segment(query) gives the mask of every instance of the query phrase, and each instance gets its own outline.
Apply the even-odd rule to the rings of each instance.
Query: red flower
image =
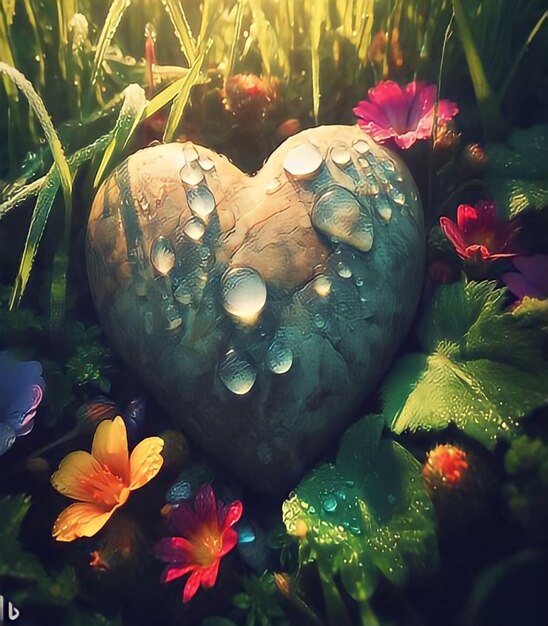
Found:
[[[156,547],[156,557],[168,563],[162,578],[163,583],[169,582],[186,574],[191,573],[184,587],[183,602],[188,602],[196,593],[200,587],[211,588],[216,581],[221,558],[233,549],[238,541],[237,531],[232,528],[242,515],[242,502],[236,501],[227,506],[217,501],[211,485],[204,485],[197,491],[193,506],[185,502],[173,508],[170,514],[170,523],[182,535],[160,540]]]
[[[437,85],[428,85],[424,82],[413,81],[403,88],[394,81],[382,81],[368,91],[368,100],[360,101],[353,111],[358,118],[358,124],[376,141],[380,143],[392,138],[398,147],[406,149],[412,146],[417,140],[429,138],[432,133],[437,93]],[[439,100],[437,107],[437,125],[442,126],[458,113],[458,105],[447,100]]]
[[[467,453],[459,447],[448,444],[443,444],[437,446],[428,452],[427,459],[423,467],[422,472],[423,477],[428,488],[431,491],[443,486],[446,487],[453,487],[458,485],[466,474],[469,469],[469,462]]]
[[[507,250],[518,229],[515,221],[500,222],[496,221],[496,205],[492,202],[479,201],[475,207],[467,205],[460,205],[457,210],[457,224],[453,223],[448,217],[440,217],[440,226],[446,237],[450,240],[458,254],[464,259],[489,261],[499,258],[515,256],[515,253],[509,252]]]

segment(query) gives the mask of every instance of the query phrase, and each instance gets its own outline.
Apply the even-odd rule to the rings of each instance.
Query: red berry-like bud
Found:
[[[429,491],[431,492],[441,488],[448,489],[459,487],[466,478],[470,465],[467,453],[459,447],[448,444],[441,444],[432,449],[427,455],[427,459],[422,470],[422,476]]]

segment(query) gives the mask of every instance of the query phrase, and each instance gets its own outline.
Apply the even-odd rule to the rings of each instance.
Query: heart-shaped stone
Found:
[[[330,126],[306,130],[280,145],[257,175],[248,178],[225,158],[208,149],[188,143],[152,146],[131,156],[104,182],[93,204],[88,230],[88,270],[95,302],[104,327],[117,350],[193,441],[254,487],[267,492],[290,488],[331,439],[342,431],[387,368],[414,315],[423,277],[424,237],[421,207],[412,177],[392,153],[371,141],[358,127]]]

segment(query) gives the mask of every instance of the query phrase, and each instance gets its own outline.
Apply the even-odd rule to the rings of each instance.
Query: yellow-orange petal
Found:
[[[129,464],[128,444],[126,427],[122,417],[118,416],[113,420],[104,420],[97,427],[94,437],[92,447],[92,454],[99,462],[104,464],[110,471],[115,476],[119,477],[124,484],[129,484],[130,475]]]
[[[90,488],[90,484],[97,484],[102,480],[102,476],[105,473],[99,461],[86,451],[77,451],[69,454],[62,460],[58,469],[51,477],[51,483],[56,490],[70,498],[86,502],[93,502],[95,499]]]
[[[81,537],[90,537],[95,535],[107,522],[117,507],[107,510],[99,505],[95,504],[82,502],[71,505],[60,514],[54,524],[52,532],[52,536],[58,541],[69,542]]]
[[[140,442],[133,451],[130,458],[130,489],[135,490],[145,485],[157,475],[163,464],[163,460],[161,453],[165,443],[161,437],[149,437]]]

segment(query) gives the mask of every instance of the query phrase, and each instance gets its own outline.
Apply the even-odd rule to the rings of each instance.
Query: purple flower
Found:
[[[42,399],[45,385],[42,375],[42,368],[40,363],[35,361],[18,362],[7,352],[0,352],[0,456],[14,444],[16,438],[28,434],[33,428],[33,420],[36,410]]]
[[[518,272],[503,273],[502,278],[512,293],[520,300],[527,296],[539,299],[548,299],[548,255],[535,255],[528,257],[517,257],[513,259],[513,263]]]

